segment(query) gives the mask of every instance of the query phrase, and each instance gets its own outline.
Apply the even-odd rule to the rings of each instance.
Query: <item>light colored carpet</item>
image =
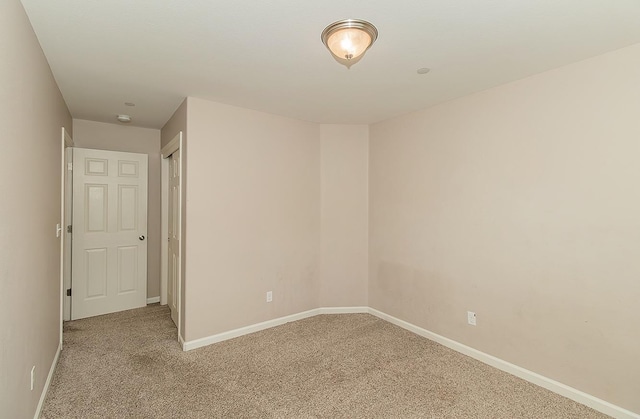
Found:
[[[145,308],[65,323],[64,346],[42,413],[43,418],[457,418],[601,418],[605,416],[586,407],[484,364],[367,314],[321,315],[188,352],[182,352],[176,340],[176,330],[170,319],[168,309],[157,304]]]

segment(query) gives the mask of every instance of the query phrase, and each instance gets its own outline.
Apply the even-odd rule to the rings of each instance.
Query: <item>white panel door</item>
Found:
[[[169,236],[168,255],[167,299],[171,313],[171,317],[175,324],[178,325],[178,300],[179,296],[178,287],[180,283],[180,266],[179,262],[181,218],[180,213],[180,150],[178,150],[169,157],[169,191],[168,232]]]
[[[147,267],[147,155],[143,154],[74,148],[73,155],[73,190],[72,307],[71,318],[77,319],[146,306]]]

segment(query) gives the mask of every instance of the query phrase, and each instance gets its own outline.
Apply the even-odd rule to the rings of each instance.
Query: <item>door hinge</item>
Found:
[[[72,233],[72,225],[68,225],[67,228],[67,233]]]
[[[71,296],[72,295],[72,291],[71,288],[66,290],[66,294],[67,296]]]
[[[73,165],[72,163],[68,163],[67,165],[67,169],[68,171],[72,171],[73,169]]]

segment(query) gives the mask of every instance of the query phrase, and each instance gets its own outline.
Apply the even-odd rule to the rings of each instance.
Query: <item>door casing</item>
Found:
[[[161,218],[162,222],[161,231],[162,236],[161,241],[161,297],[160,295],[161,304],[167,304],[168,272],[168,228],[169,222],[168,218],[169,192],[169,158],[175,151],[180,150],[180,161],[179,166],[181,171],[180,180],[180,192],[178,201],[178,225],[183,226],[182,219],[183,215],[182,211],[184,191],[184,163],[185,159],[183,147],[183,133],[181,130],[169,143],[162,148],[161,153],[162,158],[161,167],[161,180],[162,186],[161,207]],[[177,324],[178,332],[178,339],[181,344],[184,342],[182,327],[182,285],[183,281],[182,272],[182,265],[184,242],[184,232],[180,229],[181,236],[179,244],[177,298],[177,308],[178,320]]]
[[[74,144],[72,138],[66,129],[62,126],[61,131],[61,199],[60,226],[62,229],[60,233],[60,337],[60,348],[62,348],[63,338],[63,324],[64,320],[69,320],[64,316],[68,309],[70,318],[70,298],[66,297],[66,287],[68,282],[70,288],[71,258],[71,247],[70,236],[66,232],[66,223],[70,218],[71,191],[69,166],[71,153],[71,148]]]

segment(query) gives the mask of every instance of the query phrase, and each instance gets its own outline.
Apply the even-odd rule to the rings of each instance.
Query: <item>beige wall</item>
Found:
[[[160,130],[74,119],[73,121],[74,145],[81,148],[97,149],[148,154],[148,223],[147,294],[148,298],[160,296],[160,260],[161,254],[160,221],[160,188],[161,184],[160,175]]]
[[[320,125],[321,157],[321,281],[319,303],[321,307],[367,306],[368,280],[368,157],[369,127],[365,125]]]
[[[370,306],[628,409],[640,413],[640,318],[636,313],[640,298],[640,163],[640,123],[640,45],[637,45],[372,126],[370,160]],[[477,312],[478,326],[466,325],[466,310]]]
[[[186,288],[186,339],[191,340],[318,307],[320,226],[320,150],[318,125],[193,98],[188,98],[188,131],[189,135],[187,181]],[[273,303],[265,303],[265,293],[273,290]]]
[[[172,140],[182,131],[182,146],[181,151],[183,166],[181,169],[181,183],[186,186],[187,148],[187,114],[188,100],[185,99],[164,126],[161,131],[161,143],[162,147],[166,146]],[[181,233],[182,249],[183,253],[181,256],[182,263],[181,276],[181,285],[180,328],[181,336],[184,341],[186,320],[185,311],[186,304],[185,301],[186,277],[185,272],[187,256],[186,251],[186,224],[187,220],[184,215],[182,218]],[[186,214],[187,191],[185,186],[182,191],[182,214]]]
[[[161,131],[161,147],[165,146],[172,140],[182,131],[183,133],[183,146],[184,146],[187,128],[187,112],[188,100],[184,99],[172,116],[163,127]]]
[[[4,158],[0,168],[0,185],[3,198],[0,203],[0,387],[0,418],[24,418],[33,417],[53,360],[59,345],[61,288],[60,281],[60,239],[56,238],[55,227],[61,220],[60,204],[61,164],[61,126],[71,129],[71,118],[19,0],[0,1],[0,124],[3,130],[2,150]],[[35,389],[30,391],[30,370],[35,365]]]

